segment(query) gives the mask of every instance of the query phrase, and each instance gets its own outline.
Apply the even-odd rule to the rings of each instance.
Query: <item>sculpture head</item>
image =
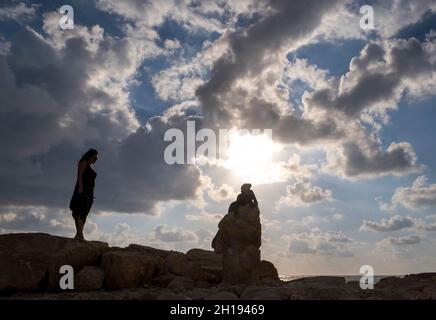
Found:
[[[250,190],[251,186],[251,184],[249,183],[244,183],[241,187],[241,192],[244,193],[248,192]]]

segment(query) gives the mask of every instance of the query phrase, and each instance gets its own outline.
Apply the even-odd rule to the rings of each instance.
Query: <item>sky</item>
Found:
[[[185,252],[193,247],[211,250],[211,242],[230,203],[236,198],[242,183],[250,182],[259,202],[262,226],[261,257],[274,263],[281,275],[358,274],[362,265],[371,265],[376,274],[406,274],[436,270],[436,151],[434,147],[436,107],[436,0],[407,1],[403,0],[365,1],[337,0],[290,1],[286,0],[122,0],[68,1],[1,1],[0,11],[0,233],[41,232],[70,237],[76,232],[68,206],[76,180],[77,161],[89,147],[99,150],[94,204],[85,229],[85,238],[122,246],[134,243]],[[179,129],[188,144],[187,122],[195,125],[196,133],[229,131],[228,147],[218,146],[225,157],[217,161],[211,156],[201,163],[168,164],[163,154],[172,141],[163,139],[170,129]],[[67,4],[74,9],[73,29],[60,29],[61,7]],[[374,29],[361,28],[362,5],[371,5],[374,13]],[[242,135],[240,129],[271,131],[272,140],[263,135]]]

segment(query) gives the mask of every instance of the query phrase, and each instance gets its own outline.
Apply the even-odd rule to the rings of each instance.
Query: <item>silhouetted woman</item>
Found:
[[[84,240],[83,231],[87,216],[89,213],[94,200],[94,190],[96,173],[91,166],[93,164],[98,160],[98,152],[94,149],[90,149],[81,158],[78,163],[77,179],[73,195],[70,202],[70,208],[72,212],[72,215],[75,221],[76,231],[75,239]]]

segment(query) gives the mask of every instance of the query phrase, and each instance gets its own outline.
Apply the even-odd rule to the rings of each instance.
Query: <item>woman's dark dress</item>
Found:
[[[82,180],[83,190],[81,194],[78,192],[79,186],[77,181],[76,183],[73,195],[70,202],[70,209],[72,212],[73,218],[76,219],[79,217],[85,222],[88,215],[92,206],[94,199],[94,188],[95,184],[96,172],[92,169],[89,163],[82,174]]]

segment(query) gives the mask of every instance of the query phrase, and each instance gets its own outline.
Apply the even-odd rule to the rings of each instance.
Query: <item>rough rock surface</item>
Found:
[[[140,286],[144,283],[151,280],[155,271],[154,264],[151,257],[144,253],[131,251],[112,251],[104,254],[102,258],[102,268],[105,273],[105,279],[104,284],[107,289],[117,289],[130,288]]]
[[[0,292],[6,292],[44,290],[52,290],[58,287],[60,275],[59,270],[62,265],[71,265],[74,270],[79,270],[86,266],[99,266],[102,254],[109,249],[106,243],[90,241],[82,241],[40,233],[18,233],[16,234],[10,234],[0,235],[0,279]]]
[[[346,282],[343,277],[320,276],[304,278],[286,282],[278,280],[268,281],[277,277],[277,271],[271,263],[258,260],[253,277],[257,279],[256,283],[236,283],[220,282],[226,268],[223,255],[200,249],[192,249],[185,254],[178,252],[161,250],[132,244],[126,248],[109,248],[106,244],[98,242],[86,242],[38,233],[33,234],[18,234],[0,235],[0,299],[45,299],[62,300],[66,299],[145,300],[161,299],[170,300],[236,299],[247,300],[352,299],[436,299],[436,273],[413,274],[402,277],[388,277],[380,280],[373,290],[361,290],[358,281]],[[61,291],[58,286],[60,274],[59,269],[62,264],[71,264],[75,271],[75,290]],[[229,264],[237,271],[243,269]]]
[[[231,284],[252,284],[267,279],[278,280],[277,270],[270,262],[260,260],[261,232],[260,213],[258,207],[253,207],[250,205],[238,206],[235,211],[230,212],[222,218],[218,225],[219,229],[212,245],[216,253],[223,253],[223,282]]]
[[[75,275],[74,282],[74,288],[79,291],[89,291],[98,290],[103,287],[104,277],[105,275],[103,270],[98,267],[86,266]]]

